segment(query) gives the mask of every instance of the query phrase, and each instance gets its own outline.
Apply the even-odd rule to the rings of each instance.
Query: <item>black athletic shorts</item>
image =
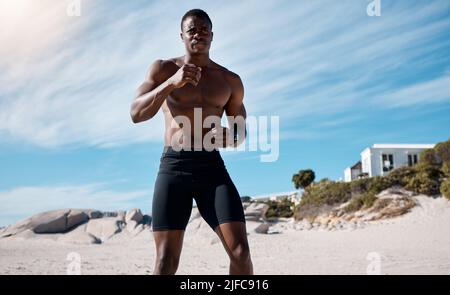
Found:
[[[167,230],[185,230],[190,218],[194,198],[201,215],[213,230],[220,224],[231,221],[240,221],[245,223],[245,217],[240,196],[227,171],[219,151],[215,150],[211,151],[175,151],[170,147],[165,147],[160,162],[159,170],[155,184],[152,208],[152,231]]]

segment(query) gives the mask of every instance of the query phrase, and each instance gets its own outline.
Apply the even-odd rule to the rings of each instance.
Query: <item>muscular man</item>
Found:
[[[209,50],[213,38],[212,23],[207,13],[199,9],[194,9],[187,12],[181,20],[181,39],[185,46],[185,55],[167,60],[157,60],[151,65],[145,80],[140,86],[131,107],[131,116],[134,123],[142,122],[150,119],[162,108],[165,120],[165,145],[155,185],[152,208],[152,226],[156,247],[156,257],[154,274],[175,274],[179,263],[185,229],[189,220],[194,198],[201,215],[219,237],[230,259],[229,274],[254,274],[247,237],[244,213],[239,194],[229,175],[217,147],[238,146],[246,136],[236,137],[236,131],[220,126],[220,119],[225,111],[228,120],[234,117],[247,117],[243,102],[244,90],[240,77],[210,59]],[[201,124],[200,130],[195,130],[195,121],[200,109],[202,118],[213,117],[219,118],[219,124]],[[210,136],[214,149],[204,147],[206,136]],[[186,129],[186,123],[192,127]]]

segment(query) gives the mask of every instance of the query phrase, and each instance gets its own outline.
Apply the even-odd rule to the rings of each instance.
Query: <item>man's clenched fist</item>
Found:
[[[175,88],[179,88],[183,87],[186,83],[190,83],[195,86],[197,86],[200,80],[201,76],[201,67],[197,67],[196,65],[190,64],[185,64],[171,77],[169,78],[171,83]]]

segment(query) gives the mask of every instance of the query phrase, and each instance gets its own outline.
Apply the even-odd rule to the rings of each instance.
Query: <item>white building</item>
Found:
[[[301,197],[301,195],[299,191],[290,191],[288,192],[283,192],[275,193],[264,195],[260,195],[252,197],[252,199],[262,201],[269,201],[267,200],[275,201],[279,201],[282,199],[287,197],[288,199],[296,205],[298,205],[300,201]]]
[[[365,149],[361,152],[361,160],[354,165],[345,169],[344,172],[344,180],[347,182],[358,178],[359,176],[364,175],[371,177],[384,175],[394,169],[404,166],[413,166],[418,162],[420,153],[424,150],[433,148],[436,144],[374,144],[373,146]]]

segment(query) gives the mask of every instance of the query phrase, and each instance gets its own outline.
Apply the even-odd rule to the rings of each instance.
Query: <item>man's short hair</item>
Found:
[[[193,17],[192,16],[201,18],[208,22],[210,25],[212,30],[212,22],[208,14],[204,11],[200,9],[191,9],[184,14],[181,21],[181,31],[183,28],[183,24],[185,20],[189,17]]]

